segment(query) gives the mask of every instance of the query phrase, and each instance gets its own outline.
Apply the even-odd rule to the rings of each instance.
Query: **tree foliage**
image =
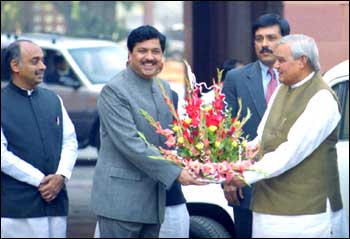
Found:
[[[66,28],[66,34],[80,36],[88,36],[108,38],[124,38],[128,30],[125,25],[117,21],[116,5],[121,3],[126,10],[131,10],[134,5],[142,3],[139,1],[39,1],[1,1],[1,26],[2,32],[34,32],[34,18],[37,17],[33,10],[35,8],[44,8],[49,5],[52,5],[56,12],[57,12],[63,16]]]

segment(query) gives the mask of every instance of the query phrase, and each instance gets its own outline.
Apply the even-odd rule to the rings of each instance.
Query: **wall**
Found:
[[[325,2],[317,1],[312,2],[310,1],[298,1],[294,2],[290,1],[284,1],[284,15],[291,25],[291,34],[301,33],[310,36],[314,38],[319,48],[321,68],[322,73],[326,71],[336,64],[349,58],[349,1],[323,1]]]

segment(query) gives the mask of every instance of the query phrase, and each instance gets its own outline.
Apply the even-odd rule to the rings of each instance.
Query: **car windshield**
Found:
[[[125,51],[123,49],[116,46],[108,46],[106,47],[82,48],[74,49],[70,49],[69,51],[74,59],[77,63],[80,68],[90,81],[94,84],[101,84],[105,83],[125,68],[127,56]]]

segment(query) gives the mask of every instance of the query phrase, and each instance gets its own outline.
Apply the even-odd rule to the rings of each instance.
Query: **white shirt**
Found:
[[[12,152],[7,150],[7,140],[5,136],[1,126],[1,171],[6,174],[20,181],[25,182],[31,185],[38,187],[41,181],[45,176],[42,172],[25,161],[12,153]],[[63,104],[60,98],[62,109],[63,133],[62,148],[59,165],[56,174],[64,175],[66,179],[70,179],[72,172],[78,153],[78,144],[76,139],[76,135],[73,123],[71,121]]]
[[[300,163],[314,151],[330,134],[336,127],[341,117],[338,106],[331,93],[327,90],[320,90],[311,98],[303,112],[292,126],[289,131],[286,141],[279,145],[275,150],[264,155],[261,160],[255,163],[251,168],[266,173],[266,175],[253,171],[245,171],[243,175],[247,183],[251,184],[263,179],[278,176],[294,167]],[[253,217],[255,222],[253,232],[255,229],[255,236],[267,235],[259,232],[265,232],[271,229],[272,233],[283,224],[283,229],[286,234],[283,236],[293,235],[294,231],[305,230],[305,221],[317,222],[313,224],[317,226],[325,225],[321,232],[325,228],[334,228],[330,219],[339,214],[343,215],[335,218],[340,218],[336,225],[341,225],[346,222],[344,210],[342,209],[335,214],[327,210],[327,212],[319,214],[294,216],[284,216],[264,214],[255,212]],[[280,85],[275,91],[272,96],[262,120],[258,127],[257,136],[250,144],[254,144],[260,142],[265,124],[273,102],[280,87]],[[303,80],[291,86],[293,88],[299,87],[312,78],[314,71]],[[289,229],[287,224],[283,223],[286,219],[292,225]],[[307,233],[300,236],[311,235],[318,235],[319,231],[315,234],[304,232]],[[265,227],[260,223],[265,223],[272,227]],[[324,224],[324,218],[329,218],[328,222]]]
[[[287,141],[278,146],[275,150],[264,155],[263,158],[253,165],[251,168],[261,170],[267,174],[265,176],[259,173],[252,171],[248,171],[244,172],[244,177],[249,185],[264,178],[269,178],[277,176],[294,167],[300,163],[314,151],[329,135],[336,127],[341,117],[338,106],[331,93],[327,90],[320,90],[311,98],[306,107],[305,110],[291,127],[287,137]],[[265,124],[273,102],[280,87],[280,85],[273,94],[261,122],[258,127],[257,136],[250,144],[252,144],[260,142]],[[315,72],[313,72],[303,80],[291,86],[293,88],[299,87],[312,78]]]
[[[66,217],[47,217],[16,219],[1,217],[1,237],[66,237]],[[1,171],[6,174],[18,180],[29,184],[38,187],[40,183],[45,176],[43,172],[33,166],[17,156],[7,149],[8,143],[1,126]],[[66,181],[70,179],[78,154],[78,145],[74,126],[69,117],[61,99],[59,97],[62,108],[63,133],[62,148],[60,160],[56,174],[62,174],[66,179]],[[29,96],[33,91],[28,91]]]
[[[265,65],[260,61],[258,61],[260,66],[261,71],[262,81],[264,92],[265,98],[266,96],[267,89],[269,84],[271,80],[271,75],[268,73],[269,67]],[[280,84],[279,79],[279,74],[276,68],[273,68],[273,69],[277,83],[278,86]]]

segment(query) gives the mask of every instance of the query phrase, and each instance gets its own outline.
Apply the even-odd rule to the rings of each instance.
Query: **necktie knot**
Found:
[[[268,85],[265,100],[266,98],[266,103],[268,103],[270,99],[270,98],[274,91],[277,86],[277,82],[275,77],[275,73],[273,69],[272,68],[268,70],[268,73],[271,77],[270,81]]]

